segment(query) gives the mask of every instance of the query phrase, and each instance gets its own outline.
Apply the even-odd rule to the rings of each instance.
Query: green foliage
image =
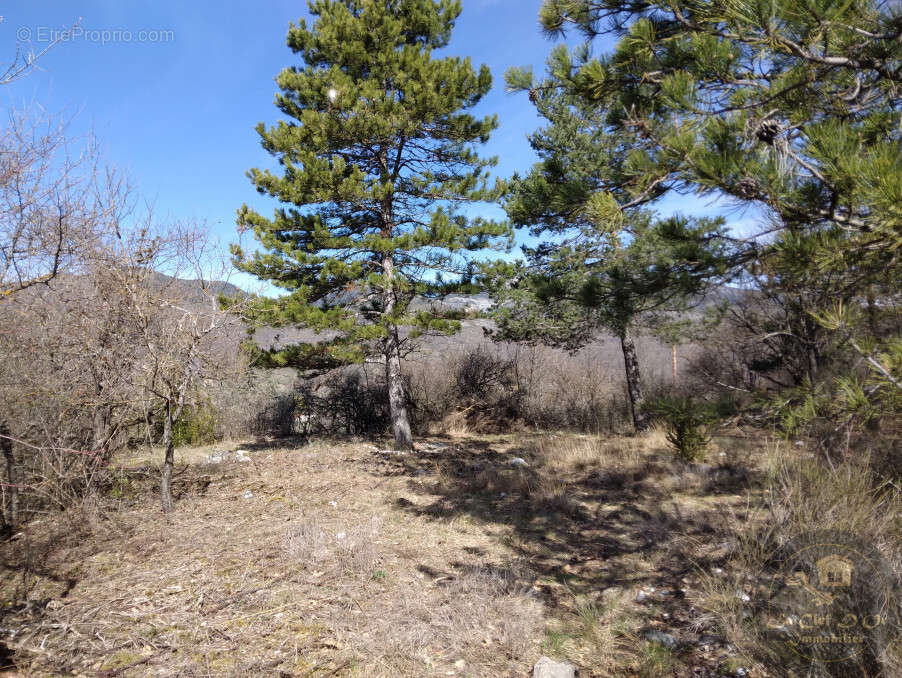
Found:
[[[696,303],[709,285],[719,281],[729,269],[727,244],[720,219],[691,219],[680,216],[659,220],[638,207],[659,197],[671,187],[651,179],[640,197],[633,199],[625,182],[631,168],[648,167],[651,160],[626,137],[613,135],[611,125],[592,103],[553,84],[574,66],[568,50],[559,48],[548,58],[549,82],[530,90],[530,97],[549,124],[529,138],[541,160],[526,177],[513,179],[504,205],[513,223],[545,239],[535,248],[524,247],[525,263],[504,263],[484,268],[483,275],[494,299],[498,338],[537,342],[577,349],[605,328],[621,339],[631,409],[636,430],[644,430],[641,377],[631,329],[638,322],[673,335],[678,329],[671,315]],[[512,71],[508,75],[509,86],[527,85],[532,77],[525,71]]]
[[[361,361],[403,325],[417,332],[455,332],[460,325],[436,312],[411,312],[408,305],[416,294],[429,296],[451,290],[452,283],[435,275],[441,271],[453,281],[467,274],[465,253],[507,244],[508,225],[464,215],[461,205],[496,198],[499,192],[488,184],[488,171],[496,159],[481,159],[475,151],[498,125],[494,116],[478,119],[467,113],[491,88],[491,75],[486,65],[475,70],[468,59],[433,56],[433,51],[446,46],[461,6],[456,0],[313,0],[309,5],[315,23],[291,25],[287,44],[304,62],[279,73],[276,106],[286,118],[271,127],[257,126],[263,147],[278,159],[282,174],[253,168],[248,174],[258,192],[277,198],[283,205],[268,219],[245,205],[238,211],[239,228],[251,230],[264,250],[249,254],[233,245],[234,261],[239,268],[290,292],[284,297],[259,303],[252,319],[274,325],[294,324],[333,332],[311,355],[295,349],[265,359],[274,364],[299,364],[309,357],[317,363]]]
[[[900,326],[894,303],[902,273],[898,252],[902,245],[902,153],[897,92],[902,81],[902,23],[897,5],[853,0],[770,1],[745,0],[683,1],[545,0],[539,17],[546,31],[557,35],[572,27],[591,39],[603,34],[615,41],[611,52],[595,56],[587,46],[554,49],[546,78],[538,82],[524,71],[508,74],[509,86],[528,91],[542,112],[563,105],[591,124],[586,128],[603,139],[603,154],[617,159],[590,181],[560,181],[571,170],[566,158],[544,159],[540,171],[524,181],[539,198],[534,204],[519,198],[512,205],[526,214],[546,197],[556,207],[584,205],[586,191],[604,195],[594,212],[611,212],[611,197],[622,209],[645,204],[671,189],[727,198],[762,215],[761,235],[737,242],[733,269],[782,310],[781,317],[761,315],[750,326],[771,344],[767,359],[784,359],[793,390],[807,380],[809,394],[786,393],[793,406],[777,405],[792,430],[810,417],[831,419],[841,429],[898,412],[895,403],[902,394],[902,366],[894,357]],[[829,317],[828,302],[842,301],[848,308],[863,308],[866,299],[868,312],[840,321]],[[578,151],[574,125],[558,139],[548,134],[536,139],[550,147],[559,142]]]
[[[698,461],[705,458],[712,436],[723,419],[730,412],[730,402],[722,400],[710,402],[686,396],[677,395],[657,398],[648,403],[647,410],[651,417],[663,423],[666,427],[666,438],[680,459],[687,462]]]
[[[569,51],[562,46],[555,48],[547,60],[548,76],[538,84],[530,71],[513,69],[506,75],[509,88],[527,90],[538,112],[549,124],[530,136],[530,144],[541,159],[526,176],[513,178],[504,205],[513,225],[544,239],[538,246],[524,249],[524,264],[497,264],[484,270],[484,277],[494,297],[500,337],[578,348],[603,327],[623,337],[636,321],[655,327],[671,321],[670,313],[687,309],[711,284],[720,281],[729,268],[729,249],[722,220],[675,217],[659,220],[639,207],[664,195],[674,185],[657,181],[650,172],[655,160],[631,134],[624,134],[614,116],[572,83],[580,64],[589,64],[587,47]],[[606,63],[602,59],[586,67],[599,78],[604,78]],[[638,26],[634,35],[639,36],[651,28]],[[543,17],[553,8],[546,4]]]
[[[669,314],[687,309],[726,270],[725,243],[722,234],[723,221],[718,219],[690,219],[680,216],[655,221],[650,213],[634,211],[625,216],[624,229],[613,235],[585,229],[562,244],[551,242],[524,251],[528,260],[521,264],[500,263],[485,267],[482,273],[496,303],[495,315],[500,337],[522,341],[536,341],[577,349],[603,327],[621,336],[639,318],[648,326],[660,325],[675,330]]]
[[[545,27],[554,33],[573,25],[590,38],[605,32],[618,40],[612,54],[596,58],[580,47],[568,59],[556,53],[549,79],[536,88],[556,88],[595,107],[595,117],[617,135],[618,142],[632,147],[637,161],[625,167],[610,189],[623,191],[622,199],[647,199],[648,180],[660,181],[656,188],[686,186],[768,206],[784,224],[812,228],[829,222],[850,227],[856,246],[898,241],[900,166],[898,126],[890,124],[896,105],[894,93],[902,77],[894,65],[902,52],[898,39],[901,29],[896,11],[885,3],[814,1],[801,5],[787,0],[762,4],[751,0],[720,0],[713,2],[597,2],[593,0],[546,0],[540,17]],[[509,84],[523,88],[530,84],[516,77]]]
[[[870,314],[853,301],[849,304],[840,300],[825,310],[810,314],[812,323],[838,340],[837,350],[845,353],[844,362],[823,378],[816,381],[808,379],[798,385],[767,396],[762,404],[765,412],[786,436],[793,437],[808,435],[829,447],[848,449],[859,441],[864,441],[870,450],[874,447],[870,442],[875,431],[882,430],[881,445],[894,446],[902,413],[902,383],[898,377],[902,372],[902,340],[893,332],[884,333],[880,327],[888,320],[895,320],[895,309],[872,309]]]
[[[205,402],[194,406],[184,408],[182,414],[173,426],[173,447],[194,446],[209,444],[216,442],[216,412],[210,403]]]

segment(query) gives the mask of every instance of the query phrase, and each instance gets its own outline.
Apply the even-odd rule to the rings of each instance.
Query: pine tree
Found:
[[[723,193],[744,204],[754,203],[771,213],[779,230],[841,228],[855,234],[855,247],[899,243],[900,163],[897,89],[902,80],[897,60],[902,56],[902,16],[894,3],[822,0],[807,2],[742,0],[634,2],[602,0],[546,0],[540,17],[546,30],[556,34],[572,24],[590,38],[604,33],[618,40],[612,53],[597,58],[580,49],[554,72],[555,83],[593,103],[613,127],[637,141],[628,171],[638,189],[652,179],[709,193]]]
[[[590,40],[602,34],[616,41],[612,51],[594,56],[587,47],[557,53],[549,78],[536,83],[528,72],[511,73],[511,83],[537,98],[551,89],[579,99],[603,121],[608,133],[630,149],[617,174],[598,190],[595,207],[613,219],[624,206],[646,202],[665,188],[723,198],[764,215],[760,231],[746,238],[740,261],[752,277],[764,268],[781,271],[776,294],[795,292],[808,281],[830,276],[843,297],[855,301],[825,313],[822,309],[802,308],[802,315],[837,333],[837,339],[870,366],[870,374],[846,374],[863,384],[852,389],[840,382],[825,390],[827,402],[840,402],[835,389],[866,395],[902,391],[894,332],[879,338],[878,333],[898,324],[898,317],[889,317],[902,269],[898,253],[902,245],[902,128],[898,125],[902,18],[897,3],[823,0],[806,2],[745,0],[681,1],[545,0],[539,19],[548,33],[556,35],[574,26]],[[856,418],[838,416],[842,428]]]
[[[496,160],[479,158],[475,145],[485,143],[498,122],[494,116],[479,119],[467,112],[491,89],[491,75],[486,65],[475,71],[468,58],[433,57],[433,50],[446,47],[461,8],[459,0],[311,0],[309,10],[316,19],[310,29],[304,20],[289,29],[287,44],[304,62],[279,73],[276,106],[288,119],[271,127],[257,126],[264,148],[279,159],[283,175],[253,168],[248,174],[258,191],[284,203],[269,220],[244,205],[239,211],[239,228],[250,228],[266,251],[249,255],[234,247],[236,263],[242,269],[291,292],[270,305],[266,318],[272,322],[332,331],[331,339],[289,354],[330,364],[362,360],[375,353],[384,365],[395,444],[401,450],[413,446],[401,373],[402,346],[425,331],[454,332],[460,324],[436,311],[412,311],[409,305],[416,295],[431,295],[448,289],[447,279],[464,271],[463,253],[489,247],[510,230],[506,224],[463,215],[463,204],[495,199],[497,192],[487,186],[488,170]]]
[[[573,25],[589,38],[605,34],[617,40],[612,52],[595,58],[584,48],[560,57],[550,79],[537,86],[561,88],[596,108],[614,134],[626,136],[634,146],[620,183],[634,201],[660,185],[728,198],[742,206],[754,205],[767,215],[766,236],[794,241],[810,237],[820,250],[816,264],[826,269],[854,269],[861,280],[867,279],[864,268],[876,273],[896,264],[892,252],[902,245],[902,162],[897,94],[902,75],[897,63],[902,55],[902,16],[896,3],[822,0],[807,2],[745,0],[633,2],[606,0],[545,0],[540,17],[545,29],[554,35]],[[746,259],[754,262],[765,250],[750,246]],[[538,87],[521,72],[517,83],[524,88]]]
[[[587,230],[563,242],[551,240],[535,248],[525,248],[526,262],[498,263],[484,269],[496,305],[497,337],[508,340],[540,342],[576,351],[603,330],[611,331],[620,340],[633,425],[637,433],[647,429],[648,423],[638,357],[634,339],[637,328],[668,330],[674,328],[673,314],[687,311],[726,270],[727,254],[721,219],[690,219],[678,216],[658,221],[647,211],[630,211],[621,230],[612,235]]]
[[[504,206],[514,225],[528,229],[544,241],[536,248],[524,248],[527,260],[523,265],[497,264],[485,272],[493,291],[500,338],[541,341],[575,350],[604,328],[620,338],[634,427],[638,432],[647,429],[639,362],[633,337],[638,323],[662,328],[669,314],[686,309],[711,284],[726,274],[728,249],[722,220],[693,220],[681,217],[655,221],[651,213],[639,208],[670,190],[666,183],[651,184],[646,191],[634,193],[628,166],[635,143],[629,136],[612,134],[612,125],[593,103],[551,84],[556,72],[570,62],[566,48],[556,48],[549,60],[550,79],[543,86],[531,88],[531,100],[549,124],[530,136],[530,143],[542,160],[525,176],[512,179]],[[529,75],[515,70],[508,73],[509,83],[515,87]]]

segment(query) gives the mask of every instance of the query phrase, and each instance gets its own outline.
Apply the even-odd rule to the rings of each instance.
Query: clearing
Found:
[[[527,676],[540,655],[569,659],[580,667],[580,676],[686,676],[743,675],[742,661],[719,637],[705,605],[705,579],[717,576],[735,546],[731,527],[754,518],[760,492],[762,441],[737,435],[718,439],[705,465],[675,462],[659,433],[633,438],[523,433],[427,438],[415,453],[400,455],[364,442],[328,441],[243,445],[250,460],[208,463],[210,449],[181,451],[175,512],[164,517],[158,506],[156,469],[150,465],[121,469],[108,497],[86,504],[82,510],[33,522],[15,538],[0,545],[0,657],[12,675],[157,676]]]

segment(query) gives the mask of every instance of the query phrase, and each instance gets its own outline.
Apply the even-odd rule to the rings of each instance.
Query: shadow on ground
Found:
[[[603,601],[609,594],[630,595],[647,630],[663,624],[683,641],[709,632],[692,605],[692,592],[702,577],[723,567],[734,547],[726,517],[743,520],[744,492],[759,482],[754,473],[738,462],[715,465],[678,463],[664,450],[649,450],[632,462],[606,466],[583,463],[565,472],[548,466],[541,445],[516,446],[498,437],[475,437],[468,439],[434,438],[415,453],[403,455],[374,452],[372,458],[384,475],[407,475],[409,489],[418,496],[398,499],[397,505],[405,511],[442,520],[464,517],[484,525],[497,527],[517,557],[527,563],[550,608],[569,604],[577,597]],[[522,457],[528,466],[512,467],[513,457]]]

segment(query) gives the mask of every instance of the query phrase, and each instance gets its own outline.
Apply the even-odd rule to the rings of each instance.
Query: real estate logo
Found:
[[[801,535],[776,552],[770,562],[773,572],[767,597],[764,634],[776,651],[791,663],[807,669],[822,667],[831,675],[871,675],[868,671],[879,670],[879,657],[897,626],[897,587],[892,572],[875,548],[853,534],[839,531],[821,531]]]

